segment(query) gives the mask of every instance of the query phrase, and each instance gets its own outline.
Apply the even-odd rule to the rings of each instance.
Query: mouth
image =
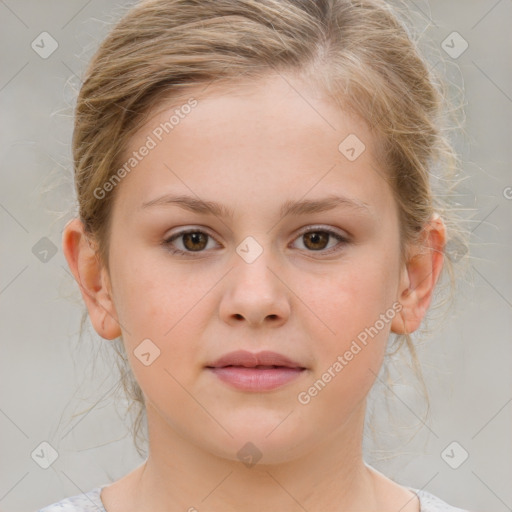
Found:
[[[299,363],[281,354],[268,351],[253,353],[245,351],[238,351],[227,354],[204,367],[224,383],[237,390],[257,392],[268,391],[281,387],[297,378],[306,372],[307,368]]]

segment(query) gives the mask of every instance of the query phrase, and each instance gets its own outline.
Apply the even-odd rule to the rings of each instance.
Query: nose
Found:
[[[269,323],[276,327],[286,322],[290,313],[290,304],[289,299],[291,292],[282,278],[283,272],[275,262],[266,257],[266,250],[254,262],[248,263],[241,258],[235,262],[235,268],[228,274],[226,287],[221,301],[219,313],[221,317],[225,322],[233,324],[245,320],[249,326],[256,327]]]

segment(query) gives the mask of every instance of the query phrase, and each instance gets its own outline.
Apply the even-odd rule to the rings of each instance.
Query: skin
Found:
[[[107,512],[156,511],[252,511],[271,510],[418,512],[420,503],[414,494],[363,463],[362,436],[367,396],[379,372],[390,333],[415,332],[426,313],[443,263],[442,251],[446,240],[445,227],[439,216],[425,227],[426,252],[414,247],[409,262],[400,263],[398,211],[392,192],[382,177],[385,171],[376,157],[376,143],[364,122],[339,110],[313,87],[296,77],[271,76],[222,94],[222,90],[197,91],[198,105],[117,185],[112,219],[109,274],[96,257],[96,245],[85,237],[80,220],[69,221],[63,233],[63,248],[70,268],[78,282],[96,332],[108,341],[122,335],[133,372],[145,396],[150,445],[148,461],[101,492]],[[290,356],[307,368],[298,378],[271,392],[253,393],[232,389],[203,367],[225,353],[242,348],[250,351],[271,350]],[[404,308],[306,405],[299,403],[297,395],[310,387],[350,346],[359,333],[376,322],[397,300]],[[279,209],[285,200],[320,199],[335,192],[367,203],[367,212],[341,206],[326,212],[280,217]],[[221,203],[234,211],[233,219],[189,212],[174,205],[141,208],[141,204],[169,192]],[[128,152],[139,149],[153,128],[170,117],[177,104],[163,104],[133,138]],[[174,248],[189,250],[190,256],[173,255],[161,242],[185,228],[197,228],[213,237],[194,243],[183,237],[174,240]],[[318,232],[329,228],[350,239],[346,244],[331,236],[323,247],[307,241],[301,231],[314,226]],[[337,148],[348,134],[355,134],[367,147],[355,161],[349,161]],[[132,352],[147,337],[160,349],[160,356],[146,367]],[[249,264],[235,250],[248,235],[255,239],[264,252]],[[249,440],[263,454],[254,466],[246,467],[236,455]],[[333,246],[340,251],[324,254]]]

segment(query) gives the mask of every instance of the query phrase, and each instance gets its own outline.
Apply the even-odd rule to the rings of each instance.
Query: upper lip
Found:
[[[256,353],[243,350],[238,350],[224,355],[218,359],[206,365],[206,367],[218,367],[233,366],[254,367],[262,365],[263,366],[278,366],[294,368],[305,368],[299,363],[281,354],[271,351],[263,351]]]

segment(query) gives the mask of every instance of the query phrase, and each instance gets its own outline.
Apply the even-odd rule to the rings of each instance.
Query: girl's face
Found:
[[[172,106],[160,105],[159,111],[134,135],[125,161],[135,157],[115,191],[110,250],[112,298],[131,366],[146,399],[150,438],[180,436],[196,448],[233,460],[252,455],[261,463],[284,462],[328,443],[344,432],[350,437],[363,423],[365,399],[379,371],[391,327],[399,320],[399,297],[405,283],[399,260],[399,223],[396,203],[383,177],[386,170],[376,158],[375,142],[365,124],[343,112],[301,81],[277,76],[223,93],[216,91]],[[285,373],[294,377],[273,389],[241,389],[221,379],[207,364],[235,350],[277,352],[299,363],[306,370]],[[202,201],[214,205],[214,214],[198,206]],[[175,196],[186,196],[188,201],[172,202]],[[196,235],[182,235],[189,229]]]

